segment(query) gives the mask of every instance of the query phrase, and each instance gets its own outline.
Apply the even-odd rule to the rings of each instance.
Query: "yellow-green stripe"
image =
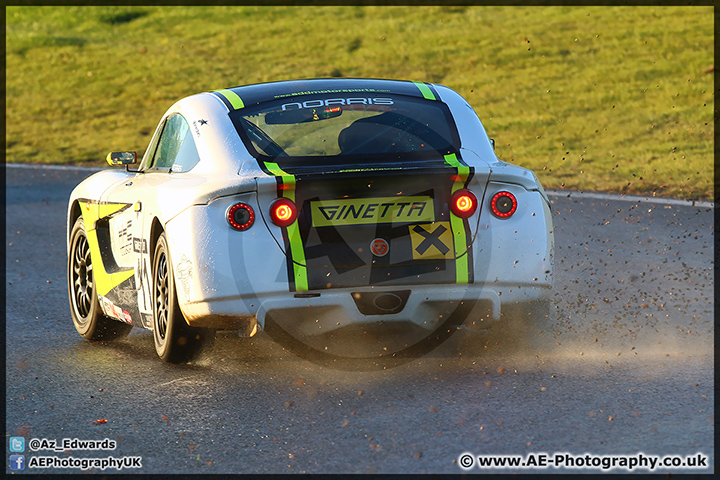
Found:
[[[279,167],[277,163],[265,162],[266,167],[269,172],[276,176],[281,177],[282,183],[289,186],[283,191],[283,196],[294,202],[295,200],[295,177],[285,172]]]
[[[307,274],[307,269],[305,265],[305,257],[297,219],[287,228],[291,249],[291,255],[293,263],[294,278],[296,291],[299,292],[305,292],[309,290]],[[301,261],[303,265],[299,265]]]
[[[466,238],[467,238],[463,219],[451,214],[451,228],[453,236],[456,259],[456,284],[467,284],[469,281],[469,270]],[[458,176],[453,185],[451,195],[463,188],[470,171],[469,167],[461,164],[454,153],[444,156],[446,163],[457,169]],[[463,252],[461,256],[457,257],[460,252]]]
[[[429,87],[425,84],[420,82],[413,82],[418,88],[422,94],[425,99],[432,100],[436,100],[436,99]]]
[[[290,245],[290,260],[293,264],[294,279],[296,292],[305,292],[309,290],[306,263],[302,241],[297,218],[292,224],[287,227],[287,232]],[[295,202],[295,177],[285,172],[279,167],[277,163],[265,162],[266,169],[274,175],[281,177],[282,183],[288,186],[283,191],[283,197]]]
[[[222,94],[230,103],[236,110],[244,108],[244,103],[240,97],[234,92],[228,89],[226,89],[217,91],[217,93]]]

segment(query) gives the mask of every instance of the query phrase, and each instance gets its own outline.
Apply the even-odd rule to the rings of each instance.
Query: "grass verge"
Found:
[[[713,198],[714,78],[713,7],[457,7],[344,6],[330,7],[81,7],[7,6],[6,155],[8,162],[100,165],[108,150],[144,150],[160,117],[173,101],[192,93],[251,83],[298,78],[354,76],[439,82],[456,90],[470,102],[496,142],[500,158],[535,170],[546,187],[703,199]]]

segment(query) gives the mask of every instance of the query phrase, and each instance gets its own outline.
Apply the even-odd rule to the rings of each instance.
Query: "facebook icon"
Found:
[[[24,455],[10,455],[10,469],[13,470],[24,470],[25,466],[25,460]]]

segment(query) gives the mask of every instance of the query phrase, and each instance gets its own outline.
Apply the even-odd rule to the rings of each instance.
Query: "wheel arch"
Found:
[[[82,211],[78,200],[74,200],[71,205],[69,209],[68,215],[67,232],[67,238],[69,243],[73,227],[78,218],[82,215]]]
[[[165,230],[161,222],[157,217],[153,217],[150,230],[149,247],[151,253],[152,251],[151,260],[154,260],[154,251],[158,240],[160,236]]]

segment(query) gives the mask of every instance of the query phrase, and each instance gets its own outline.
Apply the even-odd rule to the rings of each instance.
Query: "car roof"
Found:
[[[211,92],[219,98],[231,110],[278,99],[319,94],[354,94],[358,95],[382,93],[404,95],[433,100],[439,99],[439,95],[433,84],[399,80],[343,78],[333,79],[312,79],[281,81],[234,87]]]

